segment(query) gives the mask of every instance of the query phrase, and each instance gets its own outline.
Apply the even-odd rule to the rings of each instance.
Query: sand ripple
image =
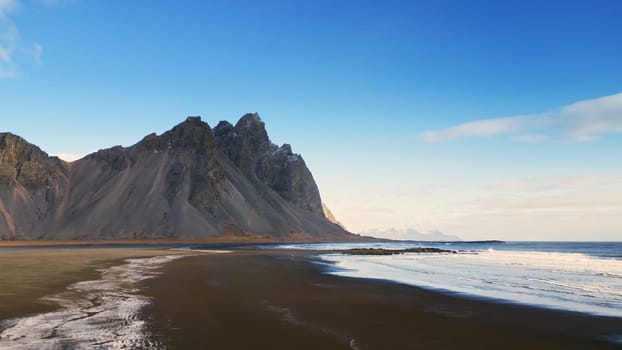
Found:
[[[146,333],[145,320],[141,319],[140,310],[150,302],[149,298],[138,294],[137,282],[159,275],[156,270],[167,262],[182,257],[178,255],[126,260],[125,264],[100,270],[103,276],[100,280],[78,282],[70,286],[63,292],[43,299],[57,303],[61,306],[61,310],[5,321],[0,326],[0,348],[7,349],[157,349],[163,349],[165,344]]]

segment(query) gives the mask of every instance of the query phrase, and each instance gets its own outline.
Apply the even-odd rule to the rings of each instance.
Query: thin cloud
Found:
[[[564,140],[576,142],[582,142],[598,140],[605,133],[622,133],[622,93],[612,95],[594,99],[582,101],[562,107],[555,111],[546,113],[478,120],[439,130],[426,131],[420,134],[419,138],[426,142],[441,142],[467,138],[482,138],[500,136],[507,136],[514,141],[535,143],[553,140]]]
[[[518,135],[512,136],[512,140],[521,142],[534,143],[541,143],[546,142],[551,140],[551,139],[548,135],[540,134],[520,134]]]
[[[478,197],[466,202],[452,204],[462,207],[464,215],[487,215],[516,216],[539,212],[572,213],[587,213],[616,211],[622,214],[622,174],[587,174],[574,176],[559,176],[537,177],[528,179],[508,181],[492,184],[485,187]]]
[[[9,15],[8,14],[20,8],[19,4],[17,0],[0,0],[0,20],[1,18],[5,18]]]
[[[426,131],[419,136],[426,142],[438,142],[470,137],[489,137],[498,135],[514,133],[520,131],[529,117],[518,116],[516,117],[509,117],[481,120],[466,123],[440,130],[434,131]]]
[[[37,2],[49,7],[53,7],[60,6],[65,4],[72,3],[77,1],[79,0],[37,0]]]
[[[524,195],[536,194],[553,190],[563,190],[567,191],[581,189],[590,191],[605,188],[612,191],[615,188],[622,189],[622,174],[584,174],[586,175],[564,176],[557,176],[535,177],[530,179],[506,181],[492,184],[485,187],[484,190],[520,193]]]
[[[27,43],[21,37],[17,26],[10,16],[21,8],[19,0],[0,0],[0,79],[15,78],[18,74],[19,65],[17,61],[19,56],[28,56],[38,63],[41,63],[41,56],[43,52],[43,47],[38,43]]]

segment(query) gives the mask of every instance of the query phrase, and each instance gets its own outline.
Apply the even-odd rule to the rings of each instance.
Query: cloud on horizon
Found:
[[[619,240],[622,224],[619,218],[622,213],[622,173],[588,173],[579,175],[540,176],[486,184],[482,186],[449,199],[443,206],[444,215],[434,225],[444,231],[455,232],[470,239],[538,240]]]
[[[585,142],[598,140],[605,133],[622,133],[622,93],[578,102],[564,106],[552,112],[478,120],[449,127],[444,129],[427,131],[420,134],[419,139],[426,142],[441,142],[469,138],[486,138],[498,136],[508,136],[512,141],[535,143],[557,140],[576,142]]]
[[[51,154],[51,156],[56,156],[61,159],[67,162],[72,162],[81,158],[85,156],[86,155],[80,155],[69,153],[58,153],[54,154]]]
[[[461,241],[462,239],[458,236],[447,234],[435,229],[433,230],[425,231],[410,227],[405,228],[372,229],[361,232],[364,235],[380,238],[384,238],[398,240],[407,240],[430,241]]]

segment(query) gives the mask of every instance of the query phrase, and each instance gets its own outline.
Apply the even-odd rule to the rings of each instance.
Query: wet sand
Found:
[[[230,254],[188,257],[171,262],[163,268],[164,274],[142,283],[142,292],[154,299],[143,311],[151,333],[171,349],[361,349],[620,349],[619,345],[597,340],[597,337],[622,333],[622,319],[588,316],[580,314],[475,300],[428,291],[419,288],[381,281],[344,278],[321,274],[321,265],[310,264],[304,252],[288,252],[244,251]]]
[[[6,248],[0,249],[0,320],[30,314],[50,311],[59,308],[55,303],[42,301],[41,298],[63,291],[66,287],[75,282],[99,279],[101,274],[98,269],[106,268],[110,266],[122,264],[124,259],[164,255],[189,254],[185,252],[181,252],[159,249],[117,247],[113,248],[40,248],[31,247],[27,248]]]
[[[321,274],[325,265],[310,263],[311,252],[239,250],[229,254],[212,254],[198,255],[187,252],[163,249],[118,247],[112,248],[0,248],[0,320],[18,316],[49,311],[59,306],[42,302],[39,298],[61,292],[72,283],[101,278],[100,269],[122,264],[125,259],[178,254],[192,255],[168,263],[158,269],[162,274],[141,282],[139,293],[151,299],[139,313],[145,322],[144,336],[148,339],[143,344],[158,344],[153,348],[184,349],[206,348],[227,349],[543,349],[618,349],[622,346],[598,340],[602,337],[622,333],[622,319],[593,316],[475,300],[428,291],[419,288],[382,281],[344,278]]]

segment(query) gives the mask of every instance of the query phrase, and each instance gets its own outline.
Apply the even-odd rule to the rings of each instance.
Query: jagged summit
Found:
[[[230,132],[234,129],[233,125],[227,121],[220,121],[214,129],[214,132],[215,136],[221,136]]]
[[[38,147],[30,143],[22,137],[9,132],[0,133],[0,154],[4,157],[11,157],[17,160],[20,159],[30,159],[34,157],[43,157],[48,159],[49,155]]]
[[[117,146],[95,152],[68,165],[58,158],[50,157],[38,148],[11,134],[0,134],[0,239],[51,239],[196,238],[229,235],[245,237],[271,237],[275,239],[346,239],[350,235],[338,226],[328,221],[322,211],[320,195],[312,175],[301,156],[293,153],[290,144],[278,146],[270,141],[264,123],[257,113],[243,115],[235,126],[223,120],[213,129],[198,116],[192,116],[160,135],[151,133],[131,147]]]
[[[236,127],[254,127],[258,126],[262,128],[266,128],[264,123],[261,119],[258,113],[245,113],[239,120],[236,125]]]
[[[185,121],[184,123],[192,124],[196,125],[200,125],[202,122],[202,120],[200,116],[188,116]]]
[[[24,187],[33,188],[39,186],[46,186],[52,181],[56,180],[60,181],[66,177],[67,164],[56,156],[52,157],[38,147],[30,143],[20,136],[9,133],[0,133],[0,184],[19,184]]]

